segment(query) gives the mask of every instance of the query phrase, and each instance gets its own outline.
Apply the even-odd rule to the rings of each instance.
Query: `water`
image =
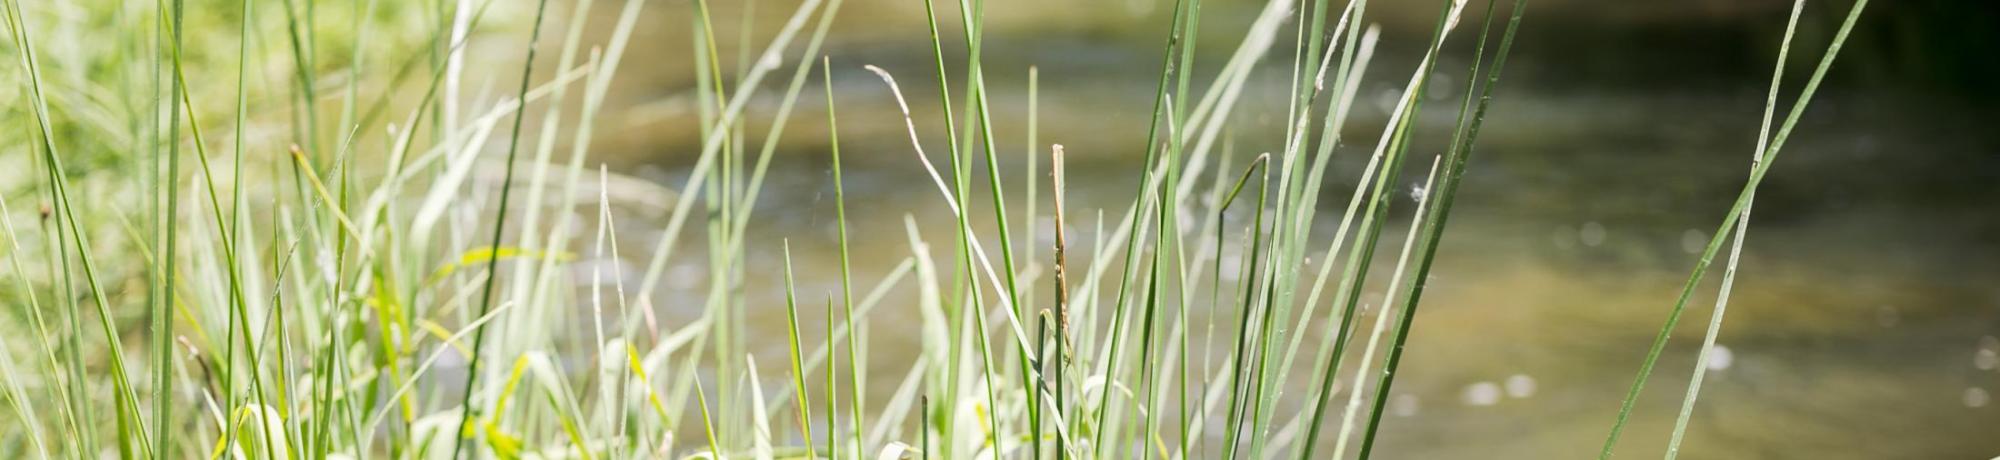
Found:
[[[1576,64],[1556,39],[1542,36],[1519,49],[1463,187],[1411,338],[1380,443],[1389,458],[1575,458],[1596,452],[1651,341],[1693,264],[1747,175],[1764,84],[1758,72],[1729,67],[1649,79],[1609,69],[1675,67],[1671,62]],[[1993,136],[1974,128],[1969,110],[1911,95],[1836,81],[1809,113],[1761,190],[1741,270],[1685,446],[1686,458],[1985,458],[2000,454],[2000,411],[1989,399],[2000,387],[2000,291],[1994,196]],[[995,6],[987,50],[996,126],[1018,239],[1035,242],[1034,282],[1045,283],[1050,230],[1045,176],[1037,216],[1022,216],[1028,151],[1024,141],[1026,65],[1041,66],[1040,142],[1069,145],[1072,243],[1087,251],[1100,208],[1114,226],[1133,190],[1157,57],[1153,37],[1164,13],[1133,4],[1073,15]],[[952,235],[945,203],[919,167],[886,87],[858,66],[873,63],[897,73],[927,137],[941,132],[919,9],[855,0],[832,43],[857,284],[870,287],[910,254],[906,214],[937,249],[947,247]],[[745,284],[751,335],[784,333],[780,245],[790,243],[803,300],[839,295],[823,105],[816,96],[802,98],[752,221]],[[678,188],[697,149],[684,48],[683,12],[670,3],[645,20],[665,25],[639,34],[675,58],[628,62],[609,123],[623,128],[599,145],[618,169]],[[1689,378],[1721,270],[1720,261],[1690,307],[1636,410],[1620,452],[1644,457],[1662,451]],[[1321,253],[1388,107],[1363,99],[1325,187],[1311,255]],[[1254,153],[1275,149],[1284,113],[1281,68],[1257,78],[1234,127],[1235,169]],[[663,322],[693,320],[708,285],[700,228],[688,232],[659,300]],[[878,331],[870,336],[870,401],[886,401],[921,344],[917,335]],[[1394,7],[1385,46],[1361,94],[1392,94],[1412,66],[1411,34]],[[1216,68],[1255,6],[1224,3],[1205,16],[1203,77]],[[620,222],[625,258],[640,265],[661,223],[643,212]],[[895,287],[872,321],[912,314],[913,288]],[[769,380],[785,359],[784,341],[751,341]],[[761,4],[753,35],[770,33],[787,10]],[[1398,241],[1413,203],[1404,193],[1385,241]],[[759,139],[776,102],[752,104],[752,139]],[[1413,152],[1425,159],[1441,150],[1445,133],[1433,128]],[[1689,65],[1717,67],[1699,53],[1677,48],[1660,54]],[[1301,378],[1284,387],[1291,398],[1304,394],[1313,382]],[[926,139],[935,159],[946,151],[941,139]],[[1450,113],[1436,108],[1425,118],[1435,127]],[[1439,67],[1463,68],[1459,55]]]

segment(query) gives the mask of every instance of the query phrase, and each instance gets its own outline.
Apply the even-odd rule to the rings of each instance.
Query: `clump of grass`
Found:
[[[356,5],[351,42],[323,35],[313,2],[238,8],[229,165],[212,165],[202,119],[214,119],[213,87],[193,77],[219,68],[184,17],[211,5],[176,2],[120,9],[146,28],[121,33],[161,54],[117,67],[138,77],[119,97],[144,103],[124,135],[146,163],[136,185],[84,180],[69,152],[98,149],[59,122],[37,52],[37,28],[17,0],[6,0],[6,17],[35,129],[17,149],[33,153],[32,195],[0,196],[10,270],[36,353],[0,358],[0,391],[21,422],[0,430],[42,458],[94,456],[112,449],[125,457],[599,457],[1240,458],[1370,458],[1446,224],[1528,2],[1513,1],[1496,45],[1487,46],[1499,8],[1488,0],[1447,150],[1432,163],[1385,287],[1391,295],[1365,333],[1356,319],[1419,129],[1439,55],[1452,45],[1465,1],[1441,1],[1432,34],[1361,171],[1334,171],[1331,158],[1348,137],[1347,117],[1380,35],[1368,24],[1368,0],[1269,1],[1221,69],[1197,66],[1202,0],[1176,0],[1164,30],[1149,126],[1136,144],[1138,186],[1122,213],[1082,233],[1066,200],[1065,149],[1036,139],[1039,72],[1030,67],[1028,132],[1027,164],[1021,189],[1010,195],[982,54],[985,1],[924,2],[943,130],[921,131],[890,71],[821,53],[841,0],[803,0],[762,50],[744,37],[729,76],[708,1],[672,6],[688,8],[702,147],[630,293],[621,268],[584,282],[562,275],[576,262],[621,267],[610,173],[601,164],[595,183],[583,181],[596,120],[646,1],[625,0],[606,46],[581,53],[591,0],[558,3],[571,14],[553,77],[537,78],[535,54],[549,6],[502,13],[470,0],[379,7],[427,11],[424,52],[389,66],[366,40],[377,1]],[[840,293],[827,293],[818,329],[804,324],[789,241],[783,245],[784,340],[753,335],[747,310],[779,307],[751,301],[750,260],[759,196],[794,107],[815,68],[825,90],[839,268],[805,268],[838,273]],[[832,74],[866,71],[882,78],[902,112],[913,151],[952,218],[946,271],[913,217],[905,220],[911,253],[879,280],[855,279]],[[1720,298],[1726,300],[1753,195],[1866,2],[1858,3],[1776,135],[1760,143],[1749,183],[1703,255],[1648,356],[1602,451],[1606,458],[1696,284],[1733,226],[1738,234]],[[481,105],[463,93],[467,36],[492,14],[532,17],[512,97]],[[1288,76],[1283,147],[1237,166],[1229,134],[1247,81],[1268,70]],[[706,286],[696,320],[661,322],[656,294],[692,217],[706,223]],[[877,374],[870,330],[915,331],[924,346],[900,377]],[[747,108],[788,56],[792,73],[761,144],[752,144]],[[765,340],[784,343],[789,384],[768,392],[753,352]],[[1320,191],[1329,173],[1359,178],[1338,220],[1317,216]],[[350,51],[340,105],[321,107],[326,65],[339,50]],[[263,47],[279,49],[291,69],[273,91],[253,81]],[[18,231],[6,199],[46,202],[37,233]],[[915,318],[869,314],[901,288],[916,290]],[[1338,222],[1315,275],[1305,272],[1316,225]],[[1679,446],[1700,383],[1698,368],[1667,455]],[[290,124],[277,141],[252,136],[267,117]],[[1287,68],[1260,67],[1274,49],[1295,49]],[[872,380],[898,382],[887,400],[867,399]],[[505,154],[488,154],[495,130],[509,117]],[[570,156],[551,182],[557,143],[567,135]],[[266,37],[259,14],[283,18],[284,33]],[[424,90],[413,102],[395,88],[414,75]],[[1351,375],[1344,406],[1332,408],[1341,375]],[[1712,346],[1725,307],[1719,302],[1703,350]],[[948,145],[937,166],[925,149],[927,139]],[[144,231],[124,221],[134,207],[148,214]],[[1317,379],[1320,385],[1295,395],[1283,383]],[[502,161],[499,180],[483,180],[481,165]],[[1055,246],[1045,253],[1029,242],[1052,230]],[[1043,261],[1051,266],[1046,298],[1037,288]],[[284,117],[259,114],[275,93]],[[1357,359],[1347,359],[1356,334],[1368,337]],[[1046,197],[1054,228],[1037,228]],[[573,85],[581,86],[581,105],[564,104]],[[523,136],[538,141],[522,166]],[[1007,209],[1017,195],[1028,203],[1021,215]],[[945,37],[954,11],[962,36]],[[595,242],[577,238],[594,221]],[[962,51],[964,69],[945,65]]]

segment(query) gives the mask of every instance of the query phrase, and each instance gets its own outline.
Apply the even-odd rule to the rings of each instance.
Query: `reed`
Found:
[[[1146,130],[1119,134],[1139,152],[1072,152],[1041,139],[1042,71],[988,67],[985,0],[923,1],[933,82],[938,126],[916,115],[891,71],[825,51],[843,1],[800,0],[775,32],[748,30],[768,2],[649,2],[686,13],[690,50],[655,50],[632,38],[649,1],[624,0],[604,44],[591,42],[593,0],[358,2],[350,8],[291,1],[166,0],[108,7],[129,56],[43,55],[50,33],[97,32],[49,7],[4,0],[27,133],[0,145],[34,168],[0,185],[12,317],[0,362],[0,393],[18,423],[0,424],[0,453],[27,457],[458,458],[1368,458],[1373,454],[1447,225],[1529,2],[1486,2],[1474,38],[1459,32],[1467,1],[1442,0],[1421,57],[1371,144],[1347,125],[1380,36],[1365,0],[1269,0],[1241,37],[1217,37],[1203,26],[1203,0],[1175,0],[1160,25]],[[677,186],[633,185],[589,152],[612,84],[627,51],[686,58],[693,69],[699,152]],[[949,213],[943,240],[906,215],[907,250],[889,270],[856,265],[880,204],[849,197],[855,164],[844,157],[838,103],[857,96],[894,98],[914,161],[931,184],[910,188]],[[1600,453],[1609,458],[1684,309],[1728,237],[1735,235],[1701,356],[1715,347],[1755,194],[1868,2],[1857,2],[1776,132],[1770,131],[1782,75],[1775,71],[1749,180],[1707,246],[1647,353]],[[778,154],[804,89],[815,82],[824,91],[832,222],[830,243],[771,233],[765,191],[775,163],[801,160]],[[1068,170],[1080,155],[1130,157],[1135,188],[1108,211],[1075,207]],[[466,54],[471,41],[505,39],[521,59],[507,95],[484,94],[463,80],[496,65]],[[638,219],[615,202],[634,193],[669,205],[628,274],[616,227]],[[1468,45],[1472,56],[1451,121],[1432,126],[1438,57]],[[1238,153],[1236,123],[1261,112],[1284,116],[1275,151]],[[1008,133],[998,90],[1001,78],[1026,78],[1025,132]],[[1420,183],[1402,174],[1422,139],[1447,126],[1451,140]],[[1245,85],[1272,72],[1285,81],[1282,111],[1245,103]],[[95,65],[118,77],[108,110],[67,73]],[[1665,455],[1678,453],[1704,377],[1698,360]],[[1319,200],[1333,177],[1356,180],[1339,215],[1321,215]],[[1416,186],[1415,212],[1401,238],[1391,233],[1400,190]],[[800,305],[815,279],[838,279],[817,315]],[[794,246],[828,246],[839,264],[795,264]],[[873,76],[889,91],[836,95],[840,79]],[[784,290],[782,328],[755,323],[777,308],[751,292]],[[1369,152],[1363,168],[1342,171],[1332,159],[1349,143]],[[761,260],[782,258],[782,286],[757,286]],[[915,353],[885,353],[877,344],[908,335],[922,345]],[[759,351],[783,348],[783,365],[759,368]],[[1790,52],[1801,0],[1780,48],[1778,71]],[[1387,299],[1369,309],[1362,293],[1379,286]],[[540,44],[545,26],[561,28],[561,43]],[[1204,57],[1234,43],[1219,67]],[[1393,251],[1393,267],[1376,267],[1377,254]],[[737,37],[718,31],[740,13]]]

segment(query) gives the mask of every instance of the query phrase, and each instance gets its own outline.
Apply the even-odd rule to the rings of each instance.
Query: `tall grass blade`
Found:
[[[453,438],[452,458],[459,458],[467,441],[461,438],[465,437],[465,427],[478,411],[473,407],[473,396],[477,391],[476,385],[487,329],[481,328],[474,333],[472,354],[469,358],[467,374],[459,406],[461,414],[455,428],[447,434]],[[525,109],[515,114],[506,158],[505,175],[493,222],[491,242],[488,247],[495,252],[499,250],[504,232],[521,132],[525,116]],[[533,68],[543,20],[546,15],[548,0],[539,0],[523,66],[522,75],[516,99],[525,105],[528,91],[532,84]],[[484,316],[492,310],[495,281],[498,277],[498,256],[488,259],[485,270],[488,274],[481,295],[479,316]]]
[[[135,440],[142,455],[152,456],[150,444],[145,438],[146,424],[138,416],[136,391],[130,381],[120,337],[113,323],[114,318],[83,228],[70,199],[69,189],[50,116],[39,64],[32,38],[17,0],[8,0],[5,5],[8,22],[30,91],[29,96],[39,133],[40,147],[54,214],[54,226],[68,232],[69,246],[75,249],[96,309],[109,353],[113,387],[112,397],[127,410],[121,411],[116,424],[120,426],[119,443]],[[72,284],[68,255],[63,251],[59,263],[65,289]],[[72,340],[84,331],[73,323]],[[76,347],[72,344],[72,362],[81,367],[73,352]],[[59,235],[52,244],[63,247]],[[87,430],[94,428],[87,425],[78,429]],[[71,313],[72,323],[76,313]]]
[[[805,372],[801,363],[801,344],[792,260],[790,256],[789,241],[783,245],[785,260],[785,289],[790,351],[794,389],[799,418],[799,427],[809,457],[818,458],[812,433],[812,423],[811,410],[804,380]]]

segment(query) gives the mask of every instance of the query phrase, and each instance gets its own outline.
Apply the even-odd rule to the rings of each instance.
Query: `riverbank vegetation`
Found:
[[[1148,146],[1129,167],[1138,186],[1124,208],[1086,211],[1067,207],[1064,146],[1038,142],[1031,108],[1025,133],[997,133],[982,55],[985,1],[910,0],[931,15],[928,56],[941,80],[908,79],[824,49],[842,0],[801,0],[768,43],[722,54],[710,2],[591,1],[181,1],[63,4],[5,0],[8,36],[6,175],[0,189],[6,305],[0,372],[10,424],[0,424],[0,453],[19,458],[375,458],[720,458],[1367,458],[1374,454],[1426,288],[1489,107],[1506,103],[1504,72],[1512,42],[1533,27],[1530,1],[1442,1],[1419,64],[1396,93],[1385,129],[1365,133],[1346,124],[1379,39],[1365,1],[1271,0],[1243,36],[1201,36],[1202,0],[1174,0],[1171,24],[1160,24],[1151,120],[1145,132],[1107,132]],[[911,160],[928,172],[915,187],[956,220],[943,233],[906,221],[907,254],[879,280],[851,276],[848,211],[841,155],[834,77],[876,80],[901,107]],[[589,155],[612,81],[642,49],[646,59],[684,55],[696,68],[701,149],[680,183],[638,190]],[[1718,261],[1722,280],[1703,348],[1715,345],[1755,194],[1867,2],[1858,2],[1789,104],[1775,74],[1746,183],[1668,309],[1600,451],[1609,458],[1675,326]],[[759,195],[788,125],[826,125],[838,261],[796,266],[789,246],[759,243]],[[1288,83],[1283,150],[1239,153],[1227,142],[1248,80],[1274,70]],[[686,27],[696,47],[658,51],[630,38],[637,27]],[[1709,353],[1702,354],[1671,432],[1670,458],[1690,420]],[[753,257],[782,257],[785,286],[746,286]],[[918,336],[915,359],[883,362],[869,346],[886,336]],[[670,204],[658,219],[634,223],[617,196],[639,193]],[[484,69],[464,55],[485,40],[500,42],[517,67]],[[1371,146],[1362,170],[1331,169],[1335,145]],[[937,94],[943,121],[913,119],[905,94]],[[839,274],[832,292],[799,289],[791,280],[800,270]],[[640,24],[645,8],[692,8],[688,24]],[[672,278],[701,279],[700,297],[660,296]],[[1222,67],[1196,66],[1194,49],[1233,49]],[[767,128],[748,128],[752,101],[775,101]],[[793,118],[794,105],[824,99],[826,119]],[[472,87],[468,75],[503,73],[506,87]],[[1448,70],[1438,56],[1455,46],[1475,57]],[[591,24],[590,8],[616,8],[611,24]],[[783,304],[759,301],[746,290],[781,290]],[[1443,151],[1412,148],[1418,139],[1449,139]],[[1327,190],[1330,176],[1354,177],[1352,190]],[[783,337],[746,327],[784,320]],[[1444,100],[1426,94],[1447,83],[1462,90]]]

